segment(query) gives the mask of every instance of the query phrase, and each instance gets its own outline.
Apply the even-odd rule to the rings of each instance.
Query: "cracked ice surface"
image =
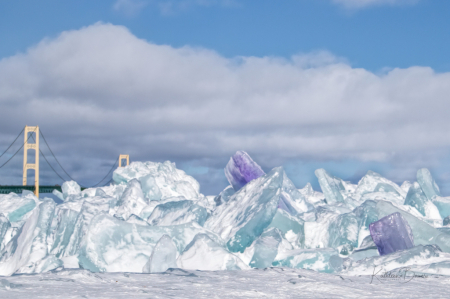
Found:
[[[424,168],[418,171],[417,182],[405,182],[400,186],[377,173],[370,171],[356,184],[345,181],[322,169],[317,170],[316,174],[323,192],[315,191],[309,183],[299,190],[279,166],[265,174],[247,153],[239,151],[223,169],[231,184],[214,197],[201,194],[198,182],[170,162],[134,162],[113,172],[114,182],[108,186],[83,190],[73,181],[64,183],[62,192],[54,192],[63,202],[58,204],[50,199],[38,199],[31,193],[0,195],[0,276],[0,291],[10,292],[6,298],[14,298],[15,294],[26,294],[37,298],[35,290],[18,281],[19,277],[31,286],[40,276],[42,285],[70,288],[96,286],[89,296],[114,298],[109,289],[115,289],[118,295],[127,295],[190,297],[193,285],[212,282],[211,293],[218,288],[228,297],[239,296],[298,297],[293,288],[302,285],[320,288],[313,292],[301,287],[301,297],[336,297],[348,295],[349,288],[358,289],[356,284],[348,284],[346,292],[339,293],[342,284],[363,279],[348,275],[369,275],[375,266],[398,271],[404,266],[424,274],[450,275],[450,197],[442,196],[430,172]],[[173,284],[162,289],[148,280],[170,279],[173,275],[190,279],[190,287]],[[387,297],[390,293],[364,286],[356,297],[368,296],[367,291]],[[196,293],[196,299],[209,293],[205,286],[202,294]],[[141,273],[164,271],[163,275]],[[256,292],[247,292],[252,282]],[[288,278],[286,273],[302,273]],[[221,288],[220,282],[234,289]],[[324,284],[331,287],[321,293]],[[262,285],[270,285],[273,289],[264,289]],[[129,284],[118,285],[128,279]],[[150,295],[143,288],[151,288]],[[219,282],[218,277],[228,280]],[[122,274],[132,272],[141,274]]]

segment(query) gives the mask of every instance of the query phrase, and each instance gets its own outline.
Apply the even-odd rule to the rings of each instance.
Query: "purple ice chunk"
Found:
[[[266,174],[257,163],[253,161],[247,153],[243,151],[237,151],[230,159],[228,163],[225,168],[225,174],[229,182],[233,187],[237,191],[249,182]]]
[[[369,228],[371,236],[378,249],[379,255],[386,255],[398,251],[408,249],[414,247],[414,241],[412,231],[408,223],[398,211],[385,217],[375,222],[371,223]]]

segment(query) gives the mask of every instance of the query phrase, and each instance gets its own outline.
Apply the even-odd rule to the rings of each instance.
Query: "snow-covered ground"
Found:
[[[163,273],[155,274],[121,273],[92,273],[86,270],[65,270],[31,275],[25,274],[0,278],[0,298],[158,298],[295,298],[449,298],[450,277],[429,275],[425,278],[392,279],[374,278],[370,276],[349,276],[320,273],[311,270],[284,268],[268,268],[237,271],[193,271],[177,269],[170,269]]]

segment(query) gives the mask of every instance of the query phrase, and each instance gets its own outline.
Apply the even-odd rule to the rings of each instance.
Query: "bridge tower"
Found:
[[[122,167],[122,160],[125,159],[126,159],[126,166],[130,165],[129,164],[129,155],[122,155],[122,153],[119,157],[119,167]]]
[[[35,172],[35,189],[34,193],[36,197],[39,197],[39,126],[25,126],[24,135],[24,152],[23,175],[23,185],[26,186],[27,184],[27,170],[32,168]],[[28,152],[29,148],[35,150],[35,163],[28,163]],[[35,143],[29,143],[30,133],[35,135]]]

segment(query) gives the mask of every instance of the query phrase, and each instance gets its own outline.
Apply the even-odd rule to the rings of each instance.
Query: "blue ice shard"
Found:
[[[261,168],[257,163],[253,161],[247,153],[243,151],[237,151],[230,159],[228,163],[225,168],[225,174],[228,180],[235,190],[236,192],[240,189],[250,181],[265,175],[264,171]]]
[[[431,200],[436,196],[441,196],[439,188],[433,178],[429,170],[425,168],[423,168],[417,171],[417,181],[427,198]]]
[[[385,217],[371,224],[369,228],[373,240],[377,246],[380,256],[385,255],[402,250],[408,249],[414,247],[413,233],[408,223],[400,213],[396,212]]]
[[[341,192],[345,191],[345,187],[343,185],[342,180],[338,178],[331,175],[323,169],[316,169],[315,174],[318,179],[320,186],[328,204],[332,204],[338,202],[345,202]]]
[[[405,199],[405,200],[404,204],[407,205],[411,206],[417,209],[421,214],[425,216],[426,215],[425,206],[429,200],[425,195],[422,189],[418,183],[414,183],[410,188]]]
[[[279,246],[282,241],[281,231],[276,228],[271,228],[266,231],[262,233],[260,237],[255,241],[255,250],[251,261],[249,265],[254,268],[266,268],[271,266],[274,260],[277,255]]]

